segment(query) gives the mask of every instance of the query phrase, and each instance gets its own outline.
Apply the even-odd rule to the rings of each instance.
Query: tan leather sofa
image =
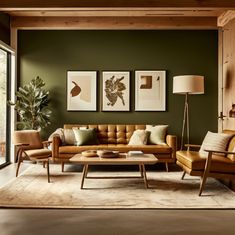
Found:
[[[166,141],[167,145],[139,145],[141,146],[128,145],[130,138],[135,130],[140,129],[145,129],[147,125],[117,125],[113,124],[91,125],[65,124],[63,129],[71,129],[75,127],[81,128],[79,127],[95,128],[100,144],[96,145],[87,145],[81,146],[63,145],[59,136],[53,136],[52,157],[55,162],[62,162],[62,171],[64,167],[64,162],[68,162],[70,158],[76,154],[86,150],[101,150],[105,149],[116,150],[123,152],[127,152],[133,150],[140,150],[146,153],[151,153],[155,154],[159,161],[166,163],[166,167],[168,171],[168,163],[175,162],[176,157],[177,143],[177,137],[174,135],[166,135]]]

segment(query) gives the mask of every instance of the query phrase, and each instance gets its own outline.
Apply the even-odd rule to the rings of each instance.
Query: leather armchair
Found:
[[[43,141],[42,143],[40,136],[39,131],[33,130],[21,130],[19,131],[15,131],[14,134],[14,144],[17,148],[17,152],[16,157],[17,161],[16,178],[18,175],[20,166],[24,159],[25,160],[29,160],[38,162],[42,162],[44,168],[46,164],[47,166],[47,172],[48,184],[50,181],[49,164],[49,160],[52,154],[51,150],[47,148],[50,143],[49,141]]]
[[[191,149],[200,147],[200,145],[187,145],[188,149],[185,151],[176,151],[176,157],[177,161],[176,162],[183,170],[183,174],[181,179],[183,180],[186,173],[192,176],[200,176],[201,180],[199,192],[200,197],[205,186],[206,180],[209,177],[220,179],[226,178],[231,179],[235,179],[235,150],[234,152],[235,146],[235,131],[229,130],[225,130],[224,133],[233,134],[234,136],[230,140],[226,151],[222,151],[222,152],[205,149],[208,153],[208,157],[201,156],[199,152]],[[222,153],[224,154],[224,156],[218,155]]]

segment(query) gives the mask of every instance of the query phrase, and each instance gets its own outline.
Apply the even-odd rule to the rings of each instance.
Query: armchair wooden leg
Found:
[[[165,162],[166,172],[169,172],[168,162]]]
[[[16,173],[16,177],[18,177],[18,176],[20,165],[22,161],[22,151],[21,149],[18,153],[18,157],[17,166]]]
[[[46,164],[45,160],[43,163],[43,168],[45,168]]]
[[[211,163],[212,156],[212,152],[211,151],[208,155],[208,157],[206,161],[205,168],[203,175],[201,179],[200,187],[199,192],[199,196],[201,196],[203,190],[206,182],[206,180],[209,174]]]
[[[184,179],[186,172],[184,170],[181,178],[182,181]]]
[[[16,177],[18,177],[19,170],[21,162],[21,159],[18,159],[16,173]]]
[[[47,162],[46,161],[47,167],[47,171],[48,183],[50,183],[50,178],[49,165],[49,158]]]

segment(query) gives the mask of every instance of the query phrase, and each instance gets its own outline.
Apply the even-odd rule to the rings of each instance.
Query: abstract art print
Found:
[[[165,111],[166,109],[166,72],[164,71],[135,71],[135,111]]]
[[[130,109],[130,72],[128,71],[104,71],[102,74],[103,83],[102,86],[103,90],[102,91],[103,95],[102,96],[102,111],[129,111]]]
[[[97,72],[95,71],[68,71],[67,74],[67,110],[70,111],[96,111],[97,107],[96,94],[96,90]]]

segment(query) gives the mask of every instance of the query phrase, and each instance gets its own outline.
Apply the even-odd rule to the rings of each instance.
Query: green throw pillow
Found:
[[[99,144],[99,141],[98,141],[95,129],[88,129],[84,130],[78,129],[73,129],[75,135],[76,143],[77,146],[86,145],[94,145]]]

